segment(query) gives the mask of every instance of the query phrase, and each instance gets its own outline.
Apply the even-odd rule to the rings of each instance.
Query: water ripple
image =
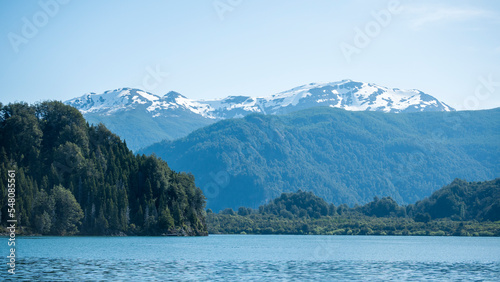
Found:
[[[96,260],[74,259],[28,258],[18,262],[16,275],[10,278],[20,281],[68,281],[81,280],[104,281],[111,280],[115,281],[135,279],[140,280],[189,281],[200,280],[223,281],[261,281],[265,280],[282,281],[298,280],[303,281],[360,280],[382,281],[393,280],[467,280],[498,281],[500,274],[500,263],[463,262],[459,263],[425,262],[418,262],[342,261],[163,261],[141,260]]]

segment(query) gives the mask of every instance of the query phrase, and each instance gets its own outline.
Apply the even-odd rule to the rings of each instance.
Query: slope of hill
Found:
[[[348,80],[320,84],[314,83],[301,86],[267,97],[231,96],[219,100],[198,101],[187,98],[176,92],[170,92],[162,97],[138,89],[124,88],[105,92],[101,94],[90,93],[65,102],[79,109],[90,123],[97,124],[101,122],[125,140],[133,151],[165,139],[171,140],[185,136],[194,130],[223,119],[241,117],[254,113],[275,114],[283,114],[313,107],[322,106],[358,111],[407,112],[434,111],[455,111],[451,107],[429,95],[417,90],[403,90]]]
[[[315,108],[280,116],[253,114],[241,119],[224,120],[196,131],[182,139],[157,143],[141,151],[148,154],[154,153],[166,160],[174,170],[193,172],[198,185],[207,197],[207,206],[215,210],[245,206],[255,208],[285,192],[300,190],[310,191],[334,204],[363,204],[378,196],[390,196],[401,204],[415,202],[458,177],[472,181],[490,179],[500,176],[500,109],[466,112],[383,113],[377,112],[355,112],[329,108]]]

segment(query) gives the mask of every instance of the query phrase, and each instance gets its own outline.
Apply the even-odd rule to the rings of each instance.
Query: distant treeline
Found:
[[[500,236],[500,178],[491,181],[479,182],[469,182],[457,179],[450,184],[433,193],[430,197],[406,206],[399,206],[391,197],[377,198],[364,205],[351,208],[346,205],[335,206],[316,196],[311,192],[299,191],[295,193],[284,193],[279,197],[265,205],[260,206],[258,210],[242,207],[235,211],[228,209],[222,210],[218,215],[208,209],[208,219],[209,233],[216,233],[239,234],[243,233],[264,234],[331,234],[354,235],[358,234],[391,235],[429,235]]]
[[[21,234],[34,234],[70,235],[74,234],[107,235],[132,234],[137,235],[157,235],[166,234],[189,235],[207,235],[205,219],[205,198],[200,189],[196,187],[193,175],[173,172],[165,162],[154,157],[136,156],[128,149],[126,144],[102,125],[90,126],[77,109],[58,102],[44,102],[34,105],[18,103],[0,106],[0,227],[5,226],[9,215],[7,200],[7,186],[8,170],[15,170],[16,197],[15,214]]]

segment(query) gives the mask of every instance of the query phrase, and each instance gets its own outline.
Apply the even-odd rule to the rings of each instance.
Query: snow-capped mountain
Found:
[[[283,114],[303,109],[319,106],[326,106],[354,111],[411,112],[426,111],[455,111],[451,107],[433,97],[418,90],[404,90],[348,80],[320,84],[314,83],[301,86],[267,97],[233,96],[215,100],[192,100],[176,92],[170,92],[163,96],[159,96],[137,89],[123,88],[105,92],[101,94],[91,93],[66,101],[66,103],[80,110],[91,123],[103,122],[106,126],[126,140],[132,149],[136,149],[164,139],[175,139],[186,135],[198,128],[222,119],[242,117],[251,113],[276,114]],[[130,129],[131,127],[139,130],[140,134]]]
[[[123,88],[105,92],[101,94],[90,93],[70,100],[65,103],[77,108],[83,113],[102,113],[111,114],[118,111],[134,110],[138,108],[144,108],[154,116],[158,116],[165,112],[182,109],[212,119],[232,118],[254,112],[269,114],[278,114],[316,106],[327,106],[355,111],[412,112],[421,111],[455,111],[451,107],[433,97],[418,90],[402,90],[395,88],[388,88],[369,83],[358,82],[349,80],[321,84],[313,83],[301,86],[267,97],[232,96],[216,100],[192,100],[176,92],[170,92],[162,97],[137,89]]]
[[[263,107],[267,112],[275,114],[284,112],[317,106],[326,106],[354,111],[408,112],[427,111],[454,111],[454,109],[433,97],[418,90],[403,90],[396,88],[388,88],[369,83],[358,82],[350,80],[344,80],[339,82],[319,84],[313,83],[301,86],[295,88],[263,99],[262,102]]]

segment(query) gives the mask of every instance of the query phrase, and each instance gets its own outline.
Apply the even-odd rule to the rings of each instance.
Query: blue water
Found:
[[[7,267],[3,264],[0,277],[4,279],[27,280],[177,280],[183,281],[204,280],[258,281],[269,280],[287,281],[292,280],[310,281],[353,280],[483,280],[500,281],[500,238],[470,237],[317,236],[281,235],[212,235],[208,237],[22,237],[17,239],[17,259],[16,272],[14,276],[7,273]],[[0,252],[6,263],[8,252],[7,238],[0,238]]]

